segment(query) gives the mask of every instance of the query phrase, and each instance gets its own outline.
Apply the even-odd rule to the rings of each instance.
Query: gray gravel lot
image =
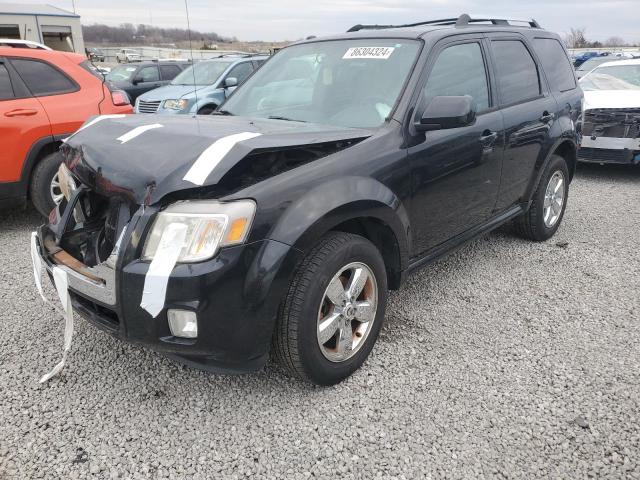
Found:
[[[400,292],[392,293],[384,330],[368,362],[352,378],[333,388],[315,388],[286,377],[275,365],[246,376],[218,376],[180,367],[153,352],[117,341],[79,319],[68,365],[61,376],[42,386],[37,380],[61,358],[63,320],[41,301],[33,284],[28,245],[30,232],[40,221],[33,211],[0,215],[0,248],[2,263],[0,283],[0,478],[343,478],[419,478],[528,477],[583,478],[587,476],[640,478],[640,173],[640,169],[583,166],[572,187],[569,207],[558,235],[548,243],[534,244],[518,239],[503,229],[471,244],[451,256],[414,274]]]

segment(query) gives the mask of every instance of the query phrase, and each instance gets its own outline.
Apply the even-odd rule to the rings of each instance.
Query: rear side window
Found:
[[[556,39],[540,38],[535,38],[533,44],[534,48],[542,64],[543,68],[550,83],[552,90],[562,92],[574,89],[576,85],[572,66],[561,44]]]
[[[541,94],[538,72],[535,62],[528,50],[521,41],[499,40],[491,42],[495,61],[502,105],[506,105],[521,102],[535,98]]]
[[[451,46],[444,49],[436,60],[425,87],[424,96],[427,104],[434,96],[457,96],[470,95],[475,101],[478,113],[489,108],[489,91],[485,66],[481,46],[477,43],[470,43]]]
[[[227,78],[232,77],[237,78],[238,84],[243,83],[253,71],[253,66],[251,62],[244,62],[234,67],[227,76]]]
[[[15,95],[12,86],[8,71],[5,65],[0,63],[0,100],[13,99]]]
[[[178,66],[174,65],[161,65],[160,67],[161,75],[163,80],[171,80],[181,72],[181,70]]]
[[[34,96],[40,96],[53,95],[77,91],[78,87],[67,76],[51,65],[43,61],[14,58],[11,62],[22,79]]]

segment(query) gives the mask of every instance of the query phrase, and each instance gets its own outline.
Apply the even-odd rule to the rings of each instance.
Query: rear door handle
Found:
[[[17,109],[6,112],[4,115],[7,117],[26,116],[32,116],[37,114],[39,110],[31,109]]]
[[[552,121],[555,117],[555,115],[546,111],[545,111],[539,120],[543,123],[548,123]]]

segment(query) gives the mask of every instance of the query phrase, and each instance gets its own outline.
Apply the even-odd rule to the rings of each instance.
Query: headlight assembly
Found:
[[[188,106],[189,102],[185,99],[168,99],[170,100],[165,100],[163,105],[165,109],[180,110],[185,110]]]
[[[217,252],[220,247],[235,245],[244,243],[248,235],[255,214],[256,204],[251,200],[243,200],[226,203],[210,200],[203,201],[181,201],[173,204],[158,214],[145,243],[142,260],[152,260],[156,252],[165,229],[172,224],[179,224],[187,226],[187,232],[177,261],[183,263],[199,262],[212,258]]]

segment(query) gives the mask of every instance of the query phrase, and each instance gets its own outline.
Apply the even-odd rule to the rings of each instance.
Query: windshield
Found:
[[[317,42],[297,45],[283,49],[267,62],[234,93],[224,105],[222,110],[234,115],[311,122],[347,127],[366,128],[377,127],[384,122],[392,110],[415,61],[420,45],[419,41],[388,39],[360,39]]]
[[[186,69],[176,76],[171,83],[174,85],[211,85],[215,83],[223,72],[225,71],[232,62],[230,61],[220,61],[208,62],[204,62],[198,63]]]
[[[580,82],[580,84],[583,90],[640,90],[640,64],[636,65],[618,65],[599,67],[584,77]]]
[[[611,62],[616,60],[615,58],[602,57],[593,58],[588,60],[581,65],[576,71],[589,71],[593,69],[597,66],[603,63]]]
[[[108,81],[128,81],[132,76],[137,69],[137,66],[116,66],[106,75],[105,79]]]

